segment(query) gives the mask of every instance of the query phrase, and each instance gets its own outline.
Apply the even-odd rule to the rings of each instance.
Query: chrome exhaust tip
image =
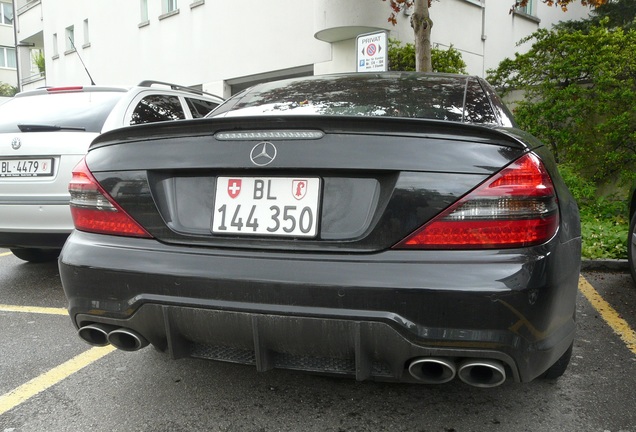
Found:
[[[456,366],[452,361],[444,358],[430,357],[426,357],[424,358],[417,358],[411,361],[408,368],[409,372],[413,378],[420,382],[427,384],[442,384],[450,381],[456,376]]]
[[[498,361],[483,359],[470,359],[462,362],[459,367],[458,372],[458,376],[463,382],[472,386],[483,388],[490,388],[498,386],[504,383],[506,379],[506,374],[505,369],[502,363]]]
[[[109,344],[108,335],[116,327],[109,325],[97,323],[93,323],[82,327],[78,331],[78,336],[86,342],[94,346],[105,346]]]
[[[118,349],[126,351],[136,351],[143,348],[150,343],[142,336],[134,330],[123,328],[118,328],[109,332],[107,336],[108,342]]]

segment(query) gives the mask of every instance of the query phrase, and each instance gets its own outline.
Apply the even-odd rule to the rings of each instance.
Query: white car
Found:
[[[224,100],[218,97],[191,88],[153,81],[145,81],[134,87],[107,87],[97,86],[45,88],[21,93],[0,106],[0,248],[8,248],[19,258],[33,263],[56,259],[66,239],[73,229],[73,222],[70,211],[68,186],[72,170],[85,154],[92,140],[103,132],[125,126],[162,121],[197,118],[205,116]]]

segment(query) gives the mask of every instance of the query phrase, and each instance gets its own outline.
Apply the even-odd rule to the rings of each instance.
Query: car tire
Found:
[[[16,257],[25,261],[33,263],[40,263],[52,261],[56,260],[59,256],[60,250],[56,249],[49,249],[27,248],[15,248],[10,250]]]
[[[573,347],[573,343],[562,356],[549,368],[541,376],[541,378],[551,380],[557,379],[562,376],[565,372],[569,364],[571,358]]]
[[[631,219],[629,229],[627,249],[628,253],[628,261],[632,278],[635,283],[636,281],[636,246],[635,242],[636,238],[636,211]]]

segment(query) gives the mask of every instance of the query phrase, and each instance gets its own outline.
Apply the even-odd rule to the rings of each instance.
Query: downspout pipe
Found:
[[[18,29],[17,31],[18,23],[18,11],[17,7],[16,0],[12,0],[13,12],[13,21],[14,41],[16,60],[16,64],[17,84],[18,92],[22,91],[21,77],[20,68],[20,61],[18,41]]]

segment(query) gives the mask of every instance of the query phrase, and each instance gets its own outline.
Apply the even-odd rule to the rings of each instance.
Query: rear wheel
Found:
[[[564,354],[540,377],[546,379],[556,379],[562,376],[566,370],[570,361],[572,353],[573,343]]]
[[[27,248],[14,248],[10,250],[15,256],[22,260],[34,263],[40,263],[44,262],[53,261],[57,259],[61,250],[55,249],[49,249]]]

